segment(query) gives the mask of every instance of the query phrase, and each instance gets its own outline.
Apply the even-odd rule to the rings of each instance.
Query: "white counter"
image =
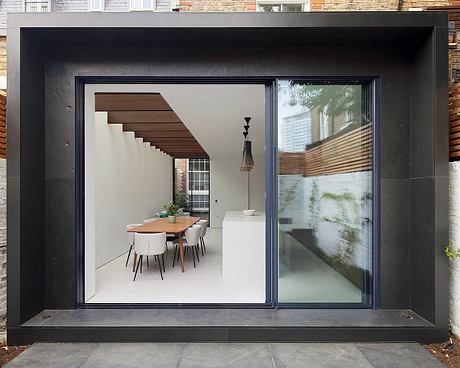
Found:
[[[226,213],[223,221],[222,232],[223,239],[222,248],[223,279],[230,280],[237,280],[245,285],[256,291],[259,296],[259,302],[265,303],[265,212],[258,212],[253,216],[245,216],[242,212],[230,211]]]

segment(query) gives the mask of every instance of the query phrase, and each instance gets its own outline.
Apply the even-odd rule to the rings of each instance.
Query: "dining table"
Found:
[[[182,272],[184,272],[184,257],[183,240],[183,236],[186,230],[200,220],[200,217],[184,216],[179,216],[174,223],[170,223],[168,218],[160,218],[151,222],[135,227],[128,229],[128,232],[139,233],[161,233],[174,234],[179,240],[179,249],[181,268]],[[137,255],[134,251],[134,255],[133,272],[136,263]]]

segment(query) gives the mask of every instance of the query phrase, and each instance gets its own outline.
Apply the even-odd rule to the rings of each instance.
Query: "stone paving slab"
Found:
[[[97,344],[81,343],[36,343],[8,364],[5,368],[158,368],[256,368],[387,368],[440,368],[444,366],[428,353],[423,347],[416,343],[246,343],[101,343]]]

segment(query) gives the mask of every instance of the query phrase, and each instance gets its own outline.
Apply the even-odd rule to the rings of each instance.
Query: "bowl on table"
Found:
[[[256,210],[254,209],[246,209],[248,210],[243,210],[243,214],[247,216],[253,216],[255,214]]]

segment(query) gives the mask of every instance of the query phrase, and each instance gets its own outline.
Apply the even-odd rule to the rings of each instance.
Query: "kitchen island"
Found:
[[[223,221],[222,230],[223,243],[222,244],[222,261],[223,279],[228,280],[232,280],[240,282],[242,287],[246,287],[258,295],[257,302],[265,303],[265,275],[266,263],[265,240],[265,212],[256,212],[254,216],[245,216],[242,212],[236,211],[230,211],[226,213]]]

